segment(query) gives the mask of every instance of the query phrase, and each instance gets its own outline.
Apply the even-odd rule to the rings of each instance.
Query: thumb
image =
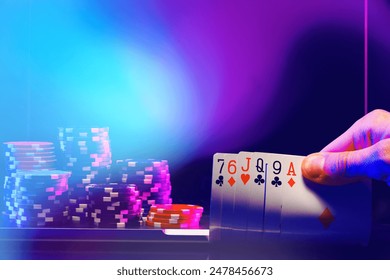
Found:
[[[334,185],[339,185],[351,183],[360,180],[365,177],[381,180],[389,182],[390,172],[390,139],[385,139],[367,148],[353,151],[337,152],[323,152],[312,154],[306,157],[302,163],[302,173],[304,177],[319,184]]]

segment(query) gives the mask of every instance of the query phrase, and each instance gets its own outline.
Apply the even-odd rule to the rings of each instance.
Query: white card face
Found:
[[[281,163],[276,154],[260,153],[255,153],[255,157],[263,161],[262,166],[265,171],[265,195],[264,193],[265,200],[263,228],[265,234],[269,233],[271,235],[280,233],[281,210],[282,204],[282,190],[285,186],[286,183],[281,179],[282,169],[283,167]]]
[[[215,153],[213,159],[212,185],[211,193],[210,210],[210,227],[209,225],[210,233],[210,240],[217,241],[221,239],[221,220],[222,214],[223,192],[224,186],[226,183],[222,174],[222,170],[225,164],[225,158],[223,153]]]
[[[237,180],[236,176],[237,172],[237,164],[238,154],[224,154],[223,162],[224,162],[221,172],[221,176],[223,177],[223,186],[222,184],[223,196],[222,210],[221,223],[222,226],[221,237],[222,240],[234,240],[236,236],[234,236],[238,233],[233,231],[234,227],[235,198],[235,190],[237,186]]]
[[[286,181],[287,185],[283,190],[283,200],[281,230],[282,237],[293,239],[296,238],[303,238],[318,239],[322,241],[332,241],[337,240],[349,243],[353,242],[366,244],[368,242],[371,228],[371,181],[361,182],[343,186],[330,186],[318,185],[303,178],[301,174],[301,163],[305,157],[284,155],[280,158],[286,172],[282,176],[282,180]]]
[[[248,192],[249,197],[246,203],[246,207],[248,207],[247,214],[247,240],[251,242],[259,242],[262,238],[263,228],[264,214],[265,200],[264,200],[266,176],[264,158],[256,156],[260,153],[251,153],[250,172],[249,170],[250,178],[248,184],[249,194]]]
[[[235,190],[237,183],[236,177],[237,171],[237,154],[225,153],[218,153],[214,155],[213,164],[212,195],[210,209],[210,240],[218,241],[227,240],[234,240],[234,236],[237,232],[233,232],[234,224],[235,196]]]
[[[252,158],[252,153],[248,152],[239,152],[237,159],[237,170],[236,179],[237,181],[235,189],[235,200],[233,222],[233,227],[240,232],[237,237],[241,240],[246,240],[246,234],[243,234],[243,230],[246,230],[247,226],[248,216],[249,207],[248,206],[250,199],[250,187],[249,187],[251,179],[251,166],[253,165]]]

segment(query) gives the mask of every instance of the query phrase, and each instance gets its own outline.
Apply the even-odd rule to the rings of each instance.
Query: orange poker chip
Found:
[[[155,228],[170,229],[192,229],[199,228],[199,223],[190,223],[172,224],[166,223],[154,222],[147,220],[146,223],[147,226]]]
[[[165,214],[186,214],[203,213],[203,207],[195,205],[187,204],[157,204],[159,205],[154,205],[150,207],[150,211]]]
[[[171,218],[172,219],[162,218],[158,218],[147,216],[147,220],[151,222],[167,223],[172,224],[177,224],[194,223],[198,223],[200,222],[200,218],[181,219],[177,219]]]
[[[148,216],[152,218],[171,219],[194,219],[198,218],[199,220],[202,216],[202,213],[183,214],[172,214],[166,213],[168,214],[163,213],[159,213],[151,211],[149,211]]]

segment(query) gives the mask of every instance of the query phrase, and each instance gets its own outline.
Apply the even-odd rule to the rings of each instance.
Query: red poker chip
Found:
[[[150,211],[159,213],[164,214],[186,214],[203,213],[203,207],[195,205],[189,204],[157,204],[150,207]]]
[[[172,224],[191,224],[198,223],[200,222],[200,218],[179,219],[171,218],[170,219],[164,218],[159,218],[148,216],[147,215],[147,220],[151,222],[167,223]]]
[[[172,224],[166,223],[154,222],[147,220],[146,223],[147,226],[155,228],[168,229],[194,229],[199,228],[199,223],[190,223]]]

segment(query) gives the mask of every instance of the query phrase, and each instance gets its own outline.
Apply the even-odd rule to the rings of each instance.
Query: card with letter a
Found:
[[[283,197],[281,221],[281,231],[282,237],[289,238],[304,238],[317,239],[321,241],[332,241],[337,240],[343,242],[358,242],[364,244],[368,242],[371,229],[371,181],[368,180],[346,185],[338,186],[329,186],[316,184],[304,178],[301,171],[301,165],[304,157],[300,156],[281,155],[280,158],[284,172],[281,179],[287,182],[287,186],[283,189]]]

